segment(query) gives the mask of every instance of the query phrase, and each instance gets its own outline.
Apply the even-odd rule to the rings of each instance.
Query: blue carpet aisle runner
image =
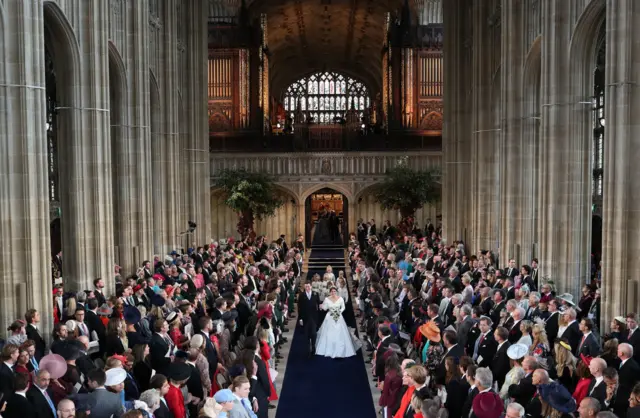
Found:
[[[360,350],[355,357],[343,359],[332,359],[319,356],[308,359],[308,347],[302,327],[296,326],[288,358],[287,366],[277,410],[276,418],[377,418],[363,358]],[[309,259],[309,270],[306,276],[310,278],[316,273],[323,274],[327,265],[332,265],[335,276],[345,268],[344,249],[327,245],[320,248],[313,246]],[[345,318],[349,327],[356,328],[351,300],[346,306],[350,312],[345,311]]]

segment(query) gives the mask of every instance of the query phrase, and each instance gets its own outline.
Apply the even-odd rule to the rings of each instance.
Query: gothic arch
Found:
[[[44,1],[43,6],[44,40],[45,49],[50,53],[54,84],[50,87],[55,88],[55,100],[49,110],[55,116],[52,130],[54,138],[57,161],[56,173],[59,186],[72,181],[84,174],[78,172],[81,166],[78,161],[72,159],[78,146],[83,142],[79,113],[82,107],[81,90],[81,71],[80,48],[76,35],[67,18],[59,5],[52,1]],[[58,187],[58,194],[56,198],[60,203],[60,207],[63,214],[60,225],[57,245],[61,247],[63,253],[72,254],[77,246],[76,220],[80,218],[79,213],[84,209],[76,205],[69,193],[69,187]],[[63,262],[63,271],[69,271],[69,257],[64,257]]]
[[[543,181],[543,176],[540,169],[541,165],[540,137],[541,123],[541,106],[540,102],[541,94],[542,59],[541,54],[542,37],[540,34],[533,42],[526,57],[524,65],[522,93],[523,101],[523,144],[526,149],[526,154],[532,157],[525,160],[526,170],[532,173],[530,178],[523,180],[529,184],[523,184],[527,191],[527,195],[534,196],[533,204],[524,205],[526,213],[523,217],[521,229],[525,231],[531,231],[530,239],[524,240],[521,249],[524,257],[529,258],[538,256],[534,243],[540,242],[539,231],[539,224],[541,201],[539,188]]]
[[[58,100],[60,107],[68,106],[73,107],[80,102],[80,94],[79,90],[80,82],[80,47],[74,31],[64,13],[56,3],[52,1],[45,1],[43,18],[45,26],[45,34],[47,46],[51,48],[54,55],[54,62],[57,70],[57,83],[61,88],[57,89],[60,94]]]
[[[110,118],[110,131],[112,171],[111,172],[113,185],[112,192],[113,214],[122,214],[130,212],[126,209],[128,198],[122,194],[122,190],[128,190],[127,183],[130,174],[126,168],[129,163],[120,159],[120,155],[126,155],[126,151],[124,127],[127,123],[127,119],[125,102],[127,98],[127,74],[122,58],[115,44],[109,39],[108,47],[109,90],[110,100],[109,114]],[[131,268],[133,262],[126,250],[130,237],[131,226],[126,223],[131,221],[130,216],[114,216],[114,238],[116,261],[126,268]]]
[[[347,198],[349,202],[353,202],[354,196],[348,185],[345,185],[337,183],[324,183],[320,184],[315,184],[309,187],[301,193],[299,201],[304,202],[307,198],[309,196],[317,191],[322,189],[327,188],[333,189],[343,194]]]
[[[125,110],[124,101],[128,87],[127,71],[121,55],[117,47],[113,41],[109,40],[108,45],[109,73],[109,78],[110,84],[113,83],[113,92],[115,97],[121,102],[117,104],[118,113],[117,118],[121,121]],[[113,103],[109,112],[113,112]]]
[[[567,136],[573,155],[569,157],[572,161],[578,161],[582,163],[570,172],[570,182],[571,188],[568,192],[576,199],[569,216],[574,219],[573,225],[576,230],[588,231],[581,236],[573,251],[567,256],[577,258],[578,276],[585,279],[590,276],[590,257],[592,229],[591,211],[593,182],[591,156],[593,145],[593,123],[592,119],[594,70],[596,62],[598,37],[605,22],[606,12],[606,0],[591,0],[579,18],[572,33],[568,59],[570,78],[569,76],[568,96],[571,107],[568,116],[568,123],[569,131]]]

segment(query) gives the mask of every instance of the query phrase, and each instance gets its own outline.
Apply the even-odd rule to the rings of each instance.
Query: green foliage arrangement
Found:
[[[237,212],[239,219],[237,226],[238,232],[244,239],[253,229],[255,219],[261,220],[275,215],[275,211],[285,203],[280,197],[274,185],[274,178],[268,174],[256,172],[250,172],[245,169],[225,169],[218,173],[218,177],[215,181],[215,186],[221,189],[227,206]]]
[[[414,170],[405,164],[401,164],[387,171],[385,180],[377,186],[374,191],[374,197],[384,210],[399,210],[403,220],[407,219],[414,216],[415,212],[426,204],[432,204],[438,202],[441,196],[440,174],[439,170],[428,170],[420,171]]]

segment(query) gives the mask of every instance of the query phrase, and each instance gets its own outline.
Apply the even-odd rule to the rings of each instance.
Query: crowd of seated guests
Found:
[[[464,242],[445,243],[439,230],[428,221],[424,230],[413,227],[394,228],[387,222],[381,234],[371,233],[373,221],[359,226],[358,232],[350,236],[349,255],[361,330],[366,339],[372,373],[380,391],[379,406],[384,417],[404,418],[463,417],[492,418],[597,416],[640,417],[640,334],[636,313],[630,313],[615,317],[608,330],[600,330],[600,282],[594,281],[583,285],[580,295],[556,294],[555,284],[539,276],[537,258],[520,266],[510,259],[502,269],[491,250],[468,255]]]
[[[64,292],[64,276],[56,275],[53,312],[55,325],[48,345],[40,327],[41,312],[31,309],[9,326],[7,339],[2,341],[0,371],[0,413],[3,418],[144,417],[170,418],[223,417],[266,418],[278,395],[274,382],[281,357],[279,348],[287,342],[288,320],[295,316],[293,312],[297,281],[301,275],[304,247],[300,237],[290,249],[283,235],[271,243],[263,236],[237,241],[232,239],[144,261],[131,277],[123,277],[117,265],[114,278],[96,278],[93,282],[94,288],[79,292]],[[114,290],[113,297],[105,293],[105,285]]]

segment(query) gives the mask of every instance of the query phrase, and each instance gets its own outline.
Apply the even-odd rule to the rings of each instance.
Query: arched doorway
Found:
[[[330,188],[322,188],[313,193],[308,196],[305,202],[305,241],[307,247],[315,246],[313,247],[345,246],[348,242],[348,221],[349,217],[348,210],[348,199],[344,194]]]

